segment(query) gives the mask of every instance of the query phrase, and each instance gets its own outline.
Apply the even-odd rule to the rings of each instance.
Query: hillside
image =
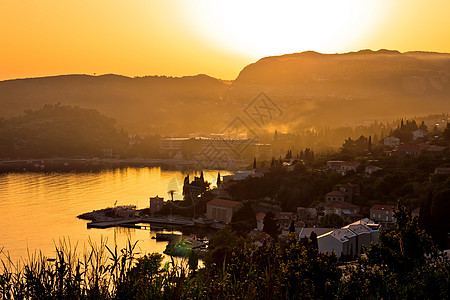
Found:
[[[207,110],[214,116],[214,112],[221,112],[220,96],[228,88],[228,84],[205,75],[190,76],[178,78],[153,76],[133,78],[115,75],[90,76],[86,75],[64,75],[51,77],[11,80],[0,82],[0,116],[5,118],[18,115],[27,109],[37,110],[46,104],[76,105],[85,108],[94,109],[108,116],[116,119],[121,125],[143,134],[158,132],[166,133],[199,130],[209,119],[210,115],[204,115]]]
[[[23,115],[5,120],[0,120],[0,157],[21,158],[43,158],[55,156],[66,157],[81,156],[85,157],[102,155],[102,149],[112,149],[116,152],[128,148],[128,138],[126,134],[118,132],[115,127],[115,121],[102,115],[97,111],[68,106],[52,105],[47,105],[38,111],[27,110]]]
[[[189,76],[177,78],[152,76],[132,78],[116,75],[91,76],[87,75],[69,75],[39,78],[0,81],[0,116],[5,118],[18,115],[27,109],[38,109],[47,104],[73,105],[96,110],[109,117],[115,118],[120,126],[139,134],[185,135],[194,132],[220,132],[238,115],[251,126],[257,127],[245,114],[243,110],[260,92],[264,92],[281,108],[282,116],[275,119],[268,129],[273,133],[273,129],[298,131],[312,127],[354,125],[372,121],[390,121],[396,118],[450,112],[450,54],[419,52],[400,53],[396,51],[382,50],[378,51],[362,50],[363,51],[341,54],[322,54],[310,51],[301,53],[267,57],[245,67],[231,84],[205,75]]]
[[[445,112],[450,111],[450,54],[419,52],[400,53],[396,51],[383,50],[377,51],[363,50],[358,52],[342,54],[324,54],[309,52],[264,58],[244,68],[234,82],[229,97],[242,101],[262,91],[279,104],[284,113],[283,118],[286,123],[302,123],[306,125],[326,124],[330,126],[352,122],[359,123],[371,120],[383,120],[406,116]]]

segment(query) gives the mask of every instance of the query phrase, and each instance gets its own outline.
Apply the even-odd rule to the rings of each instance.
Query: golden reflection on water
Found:
[[[13,260],[27,257],[28,252],[42,251],[46,255],[50,257],[55,256],[55,244],[62,238],[70,239],[72,245],[78,244],[78,249],[82,249],[89,239],[98,244],[101,238],[107,238],[109,245],[114,245],[114,239],[120,248],[124,247],[128,238],[134,241],[138,240],[138,253],[162,252],[165,248],[167,242],[157,242],[152,238],[154,231],[125,228],[91,229],[86,228],[87,221],[76,218],[77,215],[94,210],[113,206],[117,200],[117,205],[135,205],[139,208],[149,207],[149,197],[159,196],[169,200],[167,192],[175,189],[174,199],[182,199],[182,189],[184,177],[189,174],[192,179],[196,173],[183,173],[179,171],[166,171],[159,168],[128,168],[123,169],[107,170],[97,173],[13,173],[0,175],[0,248],[9,252]],[[204,171],[205,179],[215,185],[218,171]],[[222,175],[226,175],[230,172],[220,171]]]

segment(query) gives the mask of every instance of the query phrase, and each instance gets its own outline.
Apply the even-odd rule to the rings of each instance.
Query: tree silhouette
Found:
[[[169,190],[168,193],[171,197],[171,201],[173,202],[174,201],[173,197],[175,193],[176,195],[176,191],[174,190]]]

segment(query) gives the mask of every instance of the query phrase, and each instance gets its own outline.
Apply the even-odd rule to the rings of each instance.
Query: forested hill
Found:
[[[11,80],[0,82],[0,117],[6,118],[19,115],[26,109],[36,110],[47,104],[73,105],[96,110],[105,115],[116,119],[121,125],[141,134],[160,132],[164,133],[192,131],[202,127],[212,117],[217,119],[223,111],[220,101],[221,96],[229,85],[217,79],[205,75],[189,76],[177,78],[161,76],[155,76],[131,78],[122,76],[114,75],[91,76],[87,75],[65,75],[52,77]]]
[[[96,156],[101,155],[103,149],[107,148],[118,150],[128,146],[128,138],[126,134],[115,129],[115,120],[106,117],[94,110],[84,109],[77,107],[54,105],[48,105],[37,111],[28,110],[21,116],[9,119],[0,119],[0,157],[21,158],[42,158],[54,156],[68,157],[73,156]]]

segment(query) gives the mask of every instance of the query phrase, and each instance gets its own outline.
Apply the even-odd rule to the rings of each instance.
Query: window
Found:
[[[221,212],[221,218],[220,220],[224,222],[226,222],[226,217],[227,213],[226,209],[222,209]]]

